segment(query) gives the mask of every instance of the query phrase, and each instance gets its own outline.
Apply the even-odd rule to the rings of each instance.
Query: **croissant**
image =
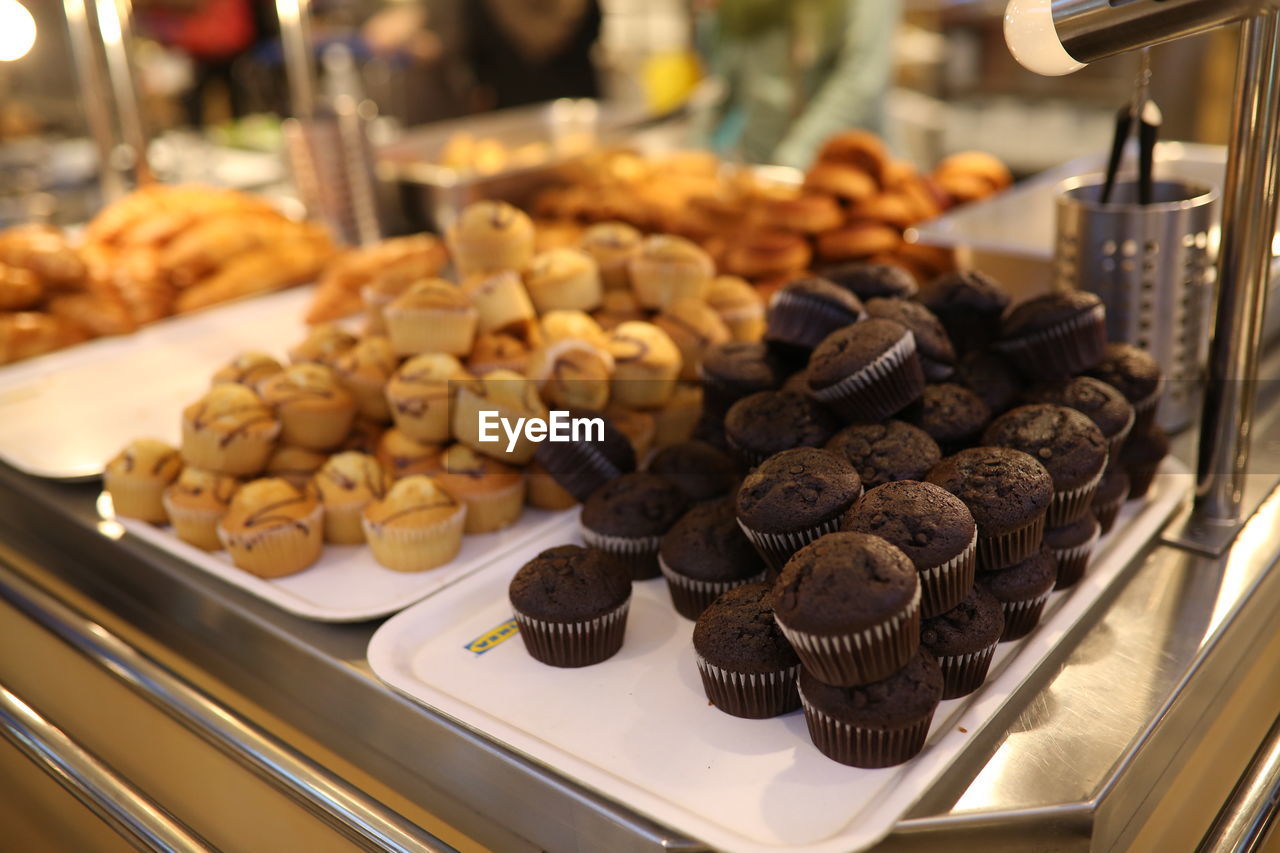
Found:
[[[196,223],[164,246],[159,259],[159,264],[175,287],[185,287],[215,271],[219,266],[230,258],[268,244],[294,225],[275,212],[247,214],[239,211],[214,215]]]
[[[82,328],[94,336],[103,336],[127,334],[136,330],[137,324],[133,319],[127,306],[118,294],[105,291],[59,295],[49,301],[48,314]]]
[[[309,324],[325,322],[359,312],[362,306],[360,292],[365,285],[386,278],[411,281],[437,276],[448,261],[447,252],[439,239],[428,233],[385,240],[371,247],[349,251],[329,266],[321,280],[306,318]]]
[[[39,355],[86,340],[88,336],[84,330],[64,319],[37,312],[0,313],[0,365]]]
[[[279,290],[309,281],[315,278],[332,252],[332,246],[328,239],[318,240],[315,234],[305,232],[302,236],[243,254],[231,260],[212,275],[180,292],[174,305],[178,312],[186,312],[206,307],[221,302],[257,293]]]
[[[40,301],[44,293],[44,288],[39,278],[30,270],[8,265],[0,262],[0,310],[7,311],[21,310],[32,307]]]
[[[84,262],[59,229],[43,225],[24,225],[0,232],[0,264],[27,269],[33,273],[49,288],[65,290],[79,289],[84,283],[86,270]]]

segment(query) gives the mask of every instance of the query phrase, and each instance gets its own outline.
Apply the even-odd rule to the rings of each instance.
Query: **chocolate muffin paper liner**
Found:
[[[924,377],[918,356],[914,334],[909,331],[901,340],[862,369],[832,385],[821,389],[811,389],[812,396],[849,421],[878,421],[893,415],[920,397],[924,387]]]
[[[619,564],[628,570],[633,580],[642,580],[658,577],[660,573],[658,563],[658,553],[662,537],[660,535],[637,537],[612,536],[598,533],[582,525],[581,532],[587,545],[607,554]]]
[[[1008,357],[1025,373],[1037,379],[1063,379],[1080,373],[1098,364],[1103,358],[1106,341],[1105,308],[1098,304],[1086,312],[1042,330],[1019,337],[998,342],[994,347]]]
[[[1131,434],[1136,421],[1136,412],[1131,412],[1130,416],[1125,426],[1113,436],[1108,439],[1109,444],[1108,455],[1108,463],[1104,467],[1104,472],[1112,461],[1118,459],[1123,445]]]
[[[322,504],[318,504],[304,516],[288,523],[238,532],[227,531],[220,523],[217,528],[217,534],[223,546],[230,554],[236,566],[258,577],[271,578],[289,575],[308,567],[318,559],[323,547],[324,511]]]
[[[1145,433],[1154,423],[1156,414],[1164,392],[1165,379],[1161,376],[1155,391],[1147,397],[1132,403],[1135,413],[1135,420],[1133,425],[1132,432],[1139,433]]]
[[[442,521],[427,527],[398,526],[377,524],[364,517],[362,521],[366,538],[375,558],[382,566],[396,571],[407,572],[422,571],[438,567],[452,560],[460,549],[467,511],[466,504],[460,504],[453,515]]]
[[[738,519],[739,525],[768,566],[776,572],[780,572],[792,555],[806,545],[826,534],[838,531],[840,527],[840,515],[832,519],[810,528],[801,531],[776,534],[756,531]]]
[[[529,654],[540,662],[553,666],[570,668],[590,665],[601,662],[616,654],[623,644],[630,601],[630,596],[620,606],[598,617],[578,622],[557,622],[535,619],[515,611],[514,616]]]
[[[953,699],[967,695],[981,686],[986,677],[998,644],[998,641],[984,649],[963,655],[937,657],[944,677],[943,699]]]
[[[912,599],[906,608],[882,623],[860,632],[837,635],[819,635],[789,628],[775,615],[775,620],[795,650],[805,668],[819,680],[827,684],[839,686],[856,686],[880,680],[903,668],[918,650],[920,641],[920,590],[918,585]]]
[[[994,571],[1012,566],[1028,558],[1038,551],[1042,542],[1046,519],[1045,513],[1041,513],[1034,521],[1020,528],[1000,534],[979,537],[977,549],[977,570],[982,571]]]
[[[554,481],[580,502],[584,502],[595,490],[626,472],[620,469],[597,448],[589,443],[573,443],[543,442],[534,455]]]
[[[1090,558],[1100,537],[1100,531],[1095,531],[1088,541],[1079,545],[1063,549],[1050,549],[1057,559],[1058,565],[1058,573],[1054,590],[1062,590],[1074,586],[1084,575],[1087,569]]]
[[[970,542],[960,554],[939,565],[919,571],[922,594],[922,617],[928,618],[950,610],[961,602],[973,586],[976,568],[977,534],[976,529]]]
[[[733,716],[752,719],[765,719],[793,711],[800,707],[797,684],[800,669],[799,665],[771,673],[740,673],[711,664],[695,652],[703,687],[708,699],[720,710]]]
[[[767,572],[763,571],[746,578],[722,581],[709,581],[690,578],[678,573],[669,566],[659,552],[658,561],[659,568],[666,579],[673,604],[679,614],[695,621],[707,607],[721,594],[739,586],[765,580]]]
[[[1046,523],[1048,527],[1061,527],[1082,519],[1092,506],[1093,499],[1107,467],[1105,459],[1096,475],[1084,485],[1074,489],[1059,491],[1055,491],[1047,512]]]
[[[738,442],[732,436],[726,429],[725,438],[729,447],[747,469],[753,469],[774,454],[755,451],[744,447]]]
[[[774,295],[769,306],[767,316],[768,328],[766,334],[766,339],[799,348],[813,350],[829,332],[858,321],[865,313],[851,319],[847,311],[837,309],[818,299],[798,297],[785,290],[779,290]],[[827,330],[817,334],[814,330]]]
[[[1039,623],[1042,612],[1050,593],[1046,593],[1034,599],[1012,602],[1002,602],[1005,624],[1004,630],[999,641],[1004,642],[1020,639],[1030,632]]]
[[[1128,495],[1129,501],[1145,497],[1151,486],[1161,463],[1157,462],[1152,464],[1127,467],[1125,469],[1130,478],[1130,489]]]
[[[1112,528],[1119,511],[1127,495],[1123,494],[1120,497],[1106,504],[1094,504],[1093,513],[1100,526],[1102,535],[1108,533]]]
[[[811,705],[800,690],[800,697],[811,739],[816,747],[829,758],[842,764],[865,768],[880,768],[901,764],[916,755],[923,748],[933,716],[932,712],[925,719],[900,728],[890,729],[862,728],[835,718]]]

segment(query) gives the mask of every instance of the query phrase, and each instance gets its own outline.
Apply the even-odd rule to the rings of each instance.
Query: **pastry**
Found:
[[[703,301],[687,298],[673,300],[653,319],[653,324],[667,334],[679,351],[681,359],[680,379],[691,381],[700,378],[702,358],[708,348],[727,342],[731,339],[731,333],[718,314]]]
[[[255,475],[263,469],[281,432],[281,423],[255,392],[242,385],[224,384],[213,387],[202,399],[183,409],[181,456],[187,465],[236,476]]]
[[[706,294],[706,303],[716,311],[729,330],[734,341],[756,341],[762,337],[765,326],[765,308],[763,300],[746,281],[736,276],[723,275],[714,278]]]
[[[814,235],[840,226],[845,218],[844,213],[831,195],[814,192],[808,192],[791,198],[765,198],[758,201],[753,216],[762,228],[795,232],[807,235]]]
[[[1013,406],[1021,397],[1026,387],[1026,382],[1018,371],[1013,368],[1003,356],[993,350],[982,350],[968,353],[957,366],[955,380],[972,390],[987,404],[993,415],[1001,414]]]
[[[440,458],[440,469],[433,477],[437,484],[455,499],[465,504],[467,509],[464,533],[475,534],[492,532],[513,525],[522,515],[525,495],[525,479],[522,470],[479,455],[465,445],[455,444],[447,449]]]
[[[530,369],[531,349],[527,338],[514,334],[502,332],[489,332],[478,335],[467,362],[468,371],[477,376],[482,376],[497,370],[503,370],[524,373]]]
[[[325,463],[329,457],[326,452],[299,447],[281,445],[277,447],[268,460],[263,472],[264,476],[284,479],[300,489],[311,482],[313,476]]]
[[[631,594],[630,582],[599,553],[573,545],[564,545],[544,551],[520,568],[510,583],[508,594],[525,648],[535,660],[555,667],[582,667],[602,662],[617,653],[623,643]]]
[[[513,271],[507,270],[492,273],[472,276],[463,281],[463,290],[478,312],[477,331],[481,333],[500,331],[513,327],[522,327],[535,321],[536,313],[532,302],[519,275]]]
[[[579,247],[596,261],[602,285],[607,290],[624,290],[630,288],[629,262],[638,251],[644,237],[636,228],[621,222],[603,222],[588,227],[581,237]]]
[[[103,477],[105,490],[111,494],[113,508],[116,515],[161,524],[169,520],[161,498],[164,489],[176,479],[182,469],[182,463],[178,450],[164,442],[154,439],[144,438],[133,441],[105,465]]]
[[[571,508],[578,503],[575,497],[562,487],[536,458],[526,469],[527,499],[530,506],[540,509],[557,511]]]
[[[1095,495],[1092,511],[1094,516],[1098,521],[1103,536],[1110,531],[1123,504],[1129,496],[1130,486],[1129,476],[1121,464],[1112,463],[1108,467]]]
[[[980,397],[966,387],[955,383],[926,384],[919,403],[904,410],[903,417],[921,429],[936,441],[942,452],[949,455],[977,443],[978,438],[992,417],[990,409]]]
[[[658,450],[650,460],[646,468],[650,472],[664,477],[680,488],[694,505],[717,501],[735,494],[741,478],[736,462],[728,453],[701,440],[690,439],[682,442],[668,445]]]
[[[758,466],[774,454],[796,447],[822,447],[839,428],[839,422],[807,395],[787,390],[771,390],[756,393],[739,400],[732,405],[725,416],[724,427],[727,441],[745,468]]]
[[[382,336],[372,336],[363,339],[335,359],[331,367],[339,380],[354,396],[359,417],[380,423],[391,421],[391,412],[386,396],[386,385],[399,364],[389,339]]]
[[[817,346],[831,332],[864,319],[866,312],[861,301],[850,292],[821,277],[811,276],[792,280],[774,293],[769,302],[764,338],[770,345],[796,351],[802,357]]]
[[[521,427],[531,422],[547,420],[548,410],[539,397],[533,382],[517,373],[506,370],[497,370],[470,382],[461,384],[452,408],[451,418],[452,430],[455,439],[478,453],[510,465],[526,465],[532,458],[538,444]]]
[[[393,428],[385,431],[378,441],[375,456],[393,480],[419,474],[430,474],[438,469],[440,456],[443,449],[440,444],[422,443],[410,437],[400,429]]]
[[[455,285],[442,279],[429,279],[414,284],[390,302],[383,310],[383,314],[392,348],[398,356],[410,356],[425,353],[444,353],[457,356],[465,356],[470,352],[478,323],[479,313],[465,293]]]
[[[765,582],[734,586],[703,609],[694,628],[693,644],[701,682],[710,703],[727,714],[748,719],[764,719],[794,711],[801,705],[795,684],[801,670],[799,660],[775,622],[769,600],[770,588]]]
[[[633,291],[641,306],[659,311],[678,298],[703,299],[715,273],[711,259],[701,248],[686,239],[670,235],[653,235],[645,239],[639,250],[630,260],[629,269]]]
[[[925,385],[914,336],[906,327],[889,320],[873,318],[832,332],[814,351],[809,362],[808,380],[813,397],[849,422],[882,420],[895,414],[920,397]]]
[[[327,321],[358,312],[363,304],[367,311],[371,305],[380,306],[413,282],[438,276],[449,260],[443,243],[432,234],[415,234],[384,240],[371,246],[348,250],[326,266],[306,318],[307,323]],[[375,312],[370,318],[372,333],[385,333]]]
[[[182,471],[175,482],[166,487],[162,495],[162,501],[175,535],[181,540],[206,551],[217,551],[223,548],[216,526],[226,512],[235,493],[242,483],[234,477],[187,466]]]
[[[807,268],[812,258],[812,252],[808,241],[801,235],[784,230],[749,231],[733,238],[726,249],[722,265],[724,272],[753,280],[779,276],[793,277]]]
[[[1003,318],[1000,340],[995,347],[1029,378],[1044,380],[1067,378],[1095,367],[1104,358],[1106,343],[1105,307],[1097,295],[1084,291],[1061,291],[1044,295],[1015,305]]]
[[[876,255],[893,251],[902,241],[901,234],[896,228],[874,221],[857,221],[818,235],[816,242],[818,258],[824,263],[833,264],[866,259]]]
[[[854,166],[841,163],[820,161],[814,164],[805,175],[804,186],[813,191],[829,194],[847,204],[855,204],[878,193],[878,187],[874,179],[865,171]]]
[[[305,339],[297,345],[289,349],[287,353],[291,364],[314,363],[330,366],[337,357],[357,344],[357,337],[333,324],[322,324],[312,328]]]
[[[619,406],[634,408],[656,408],[664,404],[671,394],[682,367],[680,351],[667,333],[653,324],[641,322],[626,322],[614,329],[609,337],[608,350],[614,361],[615,366],[611,390],[611,400]]]
[[[1054,590],[1066,589],[1075,585],[1083,578],[1101,533],[1101,527],[1091,511],[1075,522],[1058,527],[1045,529],[1044,544],[1056,558],[1058,569]]]
[[[732,499],[725,498],[693,507],[679,519],[662,538],[659,550],[659,566],[665,578],[675,611],[694,621],[721,595],[738,586],[765,581],[766,567],[738,525]]]
[[[256,388],[261,381],[283,370],[283,366],[274,358],[266,353],[255,351],[246,351],[237,356],[213,374],[211,385],[228,382],[244,385],[250,388]]]
[[[368,504],[383,497],[391,484],[384,468],[373,456],[349,450],[330,457],[314,476],[314,484],[325,511],[325,541],[337,544],[358,545],[365,541],[362,519],[363,511]]]
[[[1124,468],[1130,479],[1129,500],[1144,498],[1150,489],[1161,463],[1170,450],[1170,442],[1167,433],[1157,424],[1153,424],[1142,432],[1133,432],[1123,446],[1119,460],[1120,466]]]
[[[1102,433],[1108,444],[1108,459],[1118,458],[1122,448],[1133,427],[1135,419],[1134,408],[1119,390],[1103,381],[1083,376],[1068,380],[1042,383],[1029,389],[1023,397],[1027,402],[1056,404],[1074,409],[1090,418]]]
[[[910,330],[915,338],[917,355],[927,382],[945,382],[954,373],[956,353],[943,325],[929,310],[919,303],[901,299],[875,298],[866,301],[865,306],[869,316],[894,321]]]
[[[653,444],[657,449],[689,440],[692,436],[703,410],[703,396],[700,382],[682,381],[676,384],[675,388],[662,407],[650,411],[654,422]]]
[[[625,322],[646,320],[648,315],[641,307],[633,292],[629,290],[608,290],[603,295],[601,308],[592,315],[603,330],[610,331]]]
[[[962,354],[987,348],[998,338],[1001,316],[1011,303],[1011,297],[1005,288],[993,278],[975,270],[962,270],[933,280],[922,289],[921,302],[939,319],[958,353]]]
[[[907,300],[914,298],[920,290],[917,281],[907,270],[897,264],[857,261],[823,269],[824,277],[865,301],[878,298],[893,298]]]
[[[600,305],[603,291],[598,265],[592,256],[581,250],[569,248],[562,248],[544,252],[534,257],[524,273],[525,285],[537,311],[541,313],[556,310],[592,311]]]
[[[588,547],[604,553],[630,577],[635,580],[657,577],[659,573],[658,553],[662,538],[689,508],[687,498],[676,486],[658,475],[640,472],[625,474],[603,485],[585,500],[580,520],[582,535]]]
[[[463,210],[458,219],[447,231],[447,238],[453,262],[463,278],[479,272],[523,269],[532,258],[535,238],[533,224],[527,214],[502,201],[481,201],[469,205]]]
[[[438,353],[417,356],[404,363],[393,375],[386,385],[386,395],[394,422],[399,431],[415,441],[428,444],[441,444],[450,438],[450,403],[463,383],[471,378],[454,356]]]
[[[759,391],[772,390],[782,386],[785,375],[782,365],[764,343],[735,341],[711,347],[705,354],[701,369],[704,388],[704,404],[708,412],[722,419],[734,402]]]
[[[1147,352],[1133,345],[1124,343],[1108,343],[1104,348],[1102,360],[1087,371],[1088,375],[1095,377],[1118,389],[1133,406],[1135,413],[1134,433],[1144,432],[1153,424],[1163,389],[1164,380],[1159,363]]]
[[[868,423],[854,424],[839,431],[825,444],[826,449],[842,454],[858,472],[865,487],[869,489],[890,482],[902,480],[923,480],[929,472],[943,457],[936,441],[920,428],[899,420],[889,420],[882,423]]]
[[[383,498],[369,503],[363,511],[364,532],[375,559],[383,566],[398,572],[417,572],[436,568],[451,561],[460,551],[467,510],[466,506],[455,500],[427,475],[413,475],[397,481]]]
[[[937,658],[943,675],[943,699],[959,698],[978,689],[985,679],[1004,628],[1003,607],[984,587],[975,585],[957,607],[923,621],[921,627],[921,644],[923,649]]]
[[[1005,642],[1019,639],[1027,635],[1039,622],[1046,603],[1058,577],[1056,559],[1047,547],[1041,546],[1020,562],[1006,568],[980,574],[978,583],[1001,603],[1004,620],[1004,630],[999,641]]]
[[[299,363],[263,381],[260,387],[263,400],[274,409],[282,427],[281,436],[283,443],[315,450],[327,450],[338,446],[345,438],[355,418],[357,407],[355,397],[342,384],[333,370],[320,364]]]
[[[883,141],[873,133],[859,129],[851,129],[837,134],[829,138],[820,149],[816,159],[820,163],[839,163],[852,166],[864,172],[874,180],[878,186],[882,184],[890,162],[888,151]]]
[[[236,566],[258,577],[269,579],[290,575],[309,567],[318,560],[323,547],[324,509],[310,489],[299,489],[281,478],[267,478],[253,481],[241,487],[233,497],[226,513],[217,524],[218,536]]]
[[[596,410],[604,409],[608,401],[614,366],[613,358],[607,350],[604,332],[584,313],[581,318],[591,326],[582,330],[582,336],[553,337],[544,333],[544,343],[533,351],[528,360],[527,375],[536,385],[541,396],[549,405]],[[553,312],[554,315],[577,312]]]
[[[630,441],[608,418],[595,411],[572,408],[569,413],[571,417],[601,418],[598,432],[585,433],[570,441],[544,442],[537,447],[534,462],[569,495],[570,503],[585,500],[595,491],[617,477],[635,470],[637,457]]]

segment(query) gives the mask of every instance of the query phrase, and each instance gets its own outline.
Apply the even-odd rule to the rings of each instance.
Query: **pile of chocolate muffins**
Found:
[[[601,662],[622,648],[631,583],[664,576],[676,611],[695,622],[692,639],[705,694],[721,711],[744,718],[768,718],[803,708],[814,746],[838,763],[871,768],[901,764],[922,749],[938,702],[970,694],[983,684],[998,643],[1022,638],[1037,625],[1049,595],[1081,581],[1099,537],[1110,529],[1124,500],[1145,496],[1169,442],[1154,419],[1163,384],[1158,364],[1138,348],[1106,342],[1104,306],[1089,292],[1055,292],[1011,306],[1009,294],[992,278],[973,271],[946,274],[922,288],[901,267],[870,263],[788,282],[770,300],[764,341],[717,344],[702,359],[703,409],[694,440],[664,448],[642,470],[616,474],[625,438],[609,433],[603,442],[556,445],[548,470],[582,499],[581,530],[585,547],[568,545],[546,551],[519,570],[509,596],[529,653],[550,666],[581,666]]]

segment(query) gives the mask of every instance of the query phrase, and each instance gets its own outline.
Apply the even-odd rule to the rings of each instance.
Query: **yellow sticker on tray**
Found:
[[[465,645],[465,649],[479,655],[484,653],[518,634],[519,629],[515,619],[511,619],[486,632]]]

